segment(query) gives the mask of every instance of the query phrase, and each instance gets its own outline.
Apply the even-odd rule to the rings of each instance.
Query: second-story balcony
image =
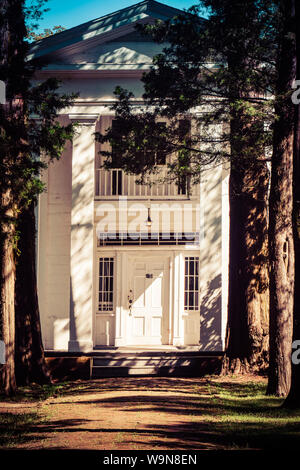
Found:
[[[136,184],[139,177],[135,175],[127,174],[122,169],[113,169],[109,170],[101,169],[96,170],[95,198],[116,198],[120,196],[126,196],[133,199],[154,198],[186,199],[191,196],[195,197],[199,196],[199,184],[189,188],[187,179],[183,180],[180,184],[177,184],[173,181],[164,181],[167,176],[167,168],[162,168],[158,174],[152,175],[148,181],[148,184]]]

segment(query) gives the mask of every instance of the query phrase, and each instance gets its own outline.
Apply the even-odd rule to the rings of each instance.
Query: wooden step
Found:
[[[172,375],[185,376],[200,376],[206,373],[212,373],[216,372],[220,365],[221,357],[216,355],[204,356],[198,353],[190,355],[182,354],[171,355],[159,354],[146,354],[140,355],[133,354],[127,355],[107,355],[91,357],[91,378],[142,375],[153,375],[168,376]]]
[[[49,351],[45,352],[47,363],[53,377],[59,380],[65,380],[112,377],[141,376],[191,376],[198,377],[208,374],[218,373],[224,352],[211,352],[201,351],[190,348],[179,349],[171,348],[152,349],[140,347],[138,348],[100,348],[87,352]]]

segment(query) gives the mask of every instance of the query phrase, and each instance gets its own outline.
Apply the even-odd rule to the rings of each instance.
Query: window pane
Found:
[[[185,275],[188,276],[189,272],[189,268],[188,270],[189,265],[188,258],[185,258]]]
[[[189,282],[189,289],[190,291],[194,291],[195,289],[195,278],[191,276],[190,275]]]
[[[189,273],[190,275],[194,275],[194,262],[193,258],[191,258],[189,264]]]
[[[194,292],[189,292],[189,302],[188,304],[190,309],[193,310],[194,308]]]
[[[179,121],[179,127],[180,137],[183,139],[189,136],[189,135],[191,131],[191,124],[189,120],[188,119],[184,119]]]
[[[199,257],[185,257],[185,275],[184,290],[185,288],[184,297],[184,310],[197,310],[199,307],[199,296],[198,292],[199,286]]]
[[[198,300],[199,295],[198,292],[195,292],[195,309],[196,311],[199,307]]]
[[[161,165],[165,165],[166,163],[166,157],[165,153],[161,150],[158,150],[156,154],[156,164]]]
[[[99,300],[98,311],[113,311],[113,268],[114,258],[99,258],[99,294],[98,298]]]
[[[184,299],[184,304],[185,310],[188,308],[186,308],[188,305],[188,294],[189,293],[185,292]]]

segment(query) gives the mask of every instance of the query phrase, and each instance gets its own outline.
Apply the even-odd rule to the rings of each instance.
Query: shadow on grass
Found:
[[[84,441],[89,443],[89,436],[97,436],[97,442],[112,442],[114,433],[120,435],[123,449],[145,448],[160,449],[283,449],[296,449],[300,439],[300,412],[279,408],[283,400],[273,397],[266,397],[265,392],[266,385],[264,381],[242,382],[227,380],[222,381],[213,378],[203,379],[145,378],[117,378],[115,379],[100,379],[89,382],[74,382],[66,384],[59,384],[61,388],[52,390],[54,398],[49,404],[55,406],[57,393],[61,396],[60,406],[79,405],[88,405],[86,418],[74,419],[64,413],[65,419],[38,422],[38,417],[34,415],[19,417],[17,422],[9,422],[9,415],[5,415],[8,423],[0,426],[0,443],[5,446],[13,436],[17,436],[17,442],[28,442],[32,435],[37,442],[54,434],[85,433]],[[104,417],[111,414],[101,415],[101,410],[108,410],[119,417],[121,423],[116,426]],[[135,427],[126,422],[126,415],[137,412],[141,416],[140,421]],[[118,395],[108,395],[110,391],[118,392]],[[147,395],[146,391],[155,393]],[[7,428],[11,429],[8,436]]]
[[[15,402],[42,401],[51,397],[68,397],[94,393],[103,393],[120,390],[133,392],[156,390],[163,392],[169,392],[177,389],[187,394],[192,394],[197,393],[201,389],[205,390],[205,387],[208,381],[202,378],[180,378],[146,377],[122,377],[120,378],[107,378],[91,380],[81,380],[62,382],[56,382],[50,385],[39,385],[35,384],[25,387],[20,387],[16,395],[10,398],[6,398],[5,396],[0,394],[0,401]]]
[[[24,413],[12,413],[0,413],[0,449],[7,449],[14,448],[20,445],[25,444],[33,440],[32,433],[36,426],[40,421],[40,416],[36,412]],[[37,439],[35,435],[34,438],[36,440],[41,440],[45,438],[45,436],[41,434]]]

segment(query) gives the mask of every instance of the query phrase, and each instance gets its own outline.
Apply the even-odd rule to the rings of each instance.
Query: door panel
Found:
[[[150,307],[154,309],[158,309],[161,310],[162,308],[162,277],[160,276],[156,278],[155,277],[151,286],[149,286],[150,292],[150,298],[151,302]]]
[[[166,307],[164,304],[164,283],[166,282],[167,270],[166,272],[167,263],[161,261],[150,259],[143,263],[136,259],[132,264],[132,272],[130,284],[130,289],[132,289],[132,305],[130,313],[132,320],[132,336],[133,344],[161,344],[163,311]]]
[[[143,317],[134,316],[133,319],[133,335],[136,337],[144,337],[145,335],[145,319],[144,315]]]
[[[138,274],[139,275],[135,275],[134,280],[133,293],[134,291],[134,298],[133,307],[136,309],[142,308],[143,310],[146,306],[146,287],[145,276],[142,276]]]
[[[151,331],[153,336],[161,336],[162,318],[160,317],[152,317],[151,320]]]

